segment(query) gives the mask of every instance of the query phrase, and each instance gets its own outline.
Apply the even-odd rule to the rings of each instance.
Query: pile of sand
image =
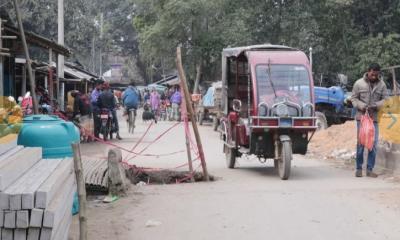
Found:
[[[325,157],[329,157],[335,155],[349,153],[353,154],[356,150],[357,136],[356,121],[347,121],[346,123],[339,125],[334,125],[324,130],[317,131],[314,135],[309,145],[308,152],[314,155]]]

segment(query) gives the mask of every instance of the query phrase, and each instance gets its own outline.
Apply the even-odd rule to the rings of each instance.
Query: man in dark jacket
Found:
[[[119,134],[119,126],[116,111],[116,106],[117,108],[115,97],[112,91],[111,90],[108,82],[103,83],[103,91],[99,96],[97,101],[99,109],[100,108],[101,109],[105,108],[112,112],[113,119],[115,126],[115,132],[117,133],[116,138],[120,140],[122,139]]]
[[[92,113],[93,111],[94,129],[94,134],[96,138],[99,138],[99,136],[101,121],[100,116],[99,118],[100,111],[97,104],[98,100],[98,98],[102,92],[103,82],[102,80],[98,80],[97,79],[95,88],[91,93],[90,98]]]
[[[356,117],[357,123],[357,132],[359,132],[361,116],[368,112],[370,116],[374,121],[375,131],[375,136],[373,149],[368,152],[367,170],[365,174],[369,177],[377,177],[377,174],[373,172],[373,167],[374,169],[377,148],[376,148],[379,136],[378,119],[378,111],[384,104],[385,99],[387,99],[388,95],[386,84],[384,82],[380,77],[380,66],[376,63],[374,63],[369,66],[367,73],[365,73],[363,77],[355,82],[352,93],[351,100],[353,107],[357,109]],[[362,171],[364,147],[358,143],[357,145],[356,168],[356,177],[362,177]]]
[[[74,99],[73,111],[73,115],[74,117],[79,114],[79,115],[84,116],[89,116],[91,113],[91,108],[90,101],[87,96],[82,94],[78,91],[75,91],[71,93],[71,95]]]

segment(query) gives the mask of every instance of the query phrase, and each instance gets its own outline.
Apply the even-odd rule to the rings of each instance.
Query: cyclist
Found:
[[[125,108],[126,113],[129,114],[129,110],[134,109],[134,114],[136,117],[136,111],[138,107],[138,105],[140,101],[140,94],[138,90],[136,89],[134,81],[133,83],[132,81],[124,92],[123,91],[122,97],[122,101],[123,105]]]

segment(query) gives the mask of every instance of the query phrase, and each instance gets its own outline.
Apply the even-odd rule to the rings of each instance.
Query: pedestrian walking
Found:
[[[172,105],[172,117],[171,117],[173,120],[180,121],[180,106],[182,101],[182,97],[180,91],[178,87],[176,87],[175,91],[171,97],[171,99],[170,101]]]
[[[158,92],[157,92],[155,88],[153,88],[151,93],[150,96],[150,103],[151,109],[156,118],[157,118],[159,113],[158,114],[160,103],[160,96]]]
[[[368,153],[366,174],[367,176],[376,178],[378,175],[373,170],[375,163],[377,149],[376,149],[379,136],[378,119],[378,111],[383,106],[384,102],[388,95],[386,84],[384,82],[380,77],[380,66],[376,63],[372,63],[368,68],[368,70],[361,79],[357,80],[354,84],[351,99],[353,107],[357,109],[356,117],[357,123],[357,133],[359,133],[361,125],[360,121],[362,116],[367,113],[373,120],[373,124],[375,128],[375,136],[372,149]],[[357,146],[356,161],[356,170],[355,177],[363,177],[362,170],[364,158],[364,150],[365,146],[361,145],[358,138]]]
[[[144,104],[151,102],[150,101],[150,94],[148,89],[146,89],[144,93],[143,100],[144,98]]]

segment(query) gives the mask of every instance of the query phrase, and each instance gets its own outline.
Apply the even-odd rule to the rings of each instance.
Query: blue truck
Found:
[[[337,124],[341,124],[349,120],[353,119],[353,109],[350,102],[348,100],[351,93],[346,91],[340,86],[334,86],[330,87],[314,87],[315,102],[317,122],[318,129],[325,129],[332,125]]]

